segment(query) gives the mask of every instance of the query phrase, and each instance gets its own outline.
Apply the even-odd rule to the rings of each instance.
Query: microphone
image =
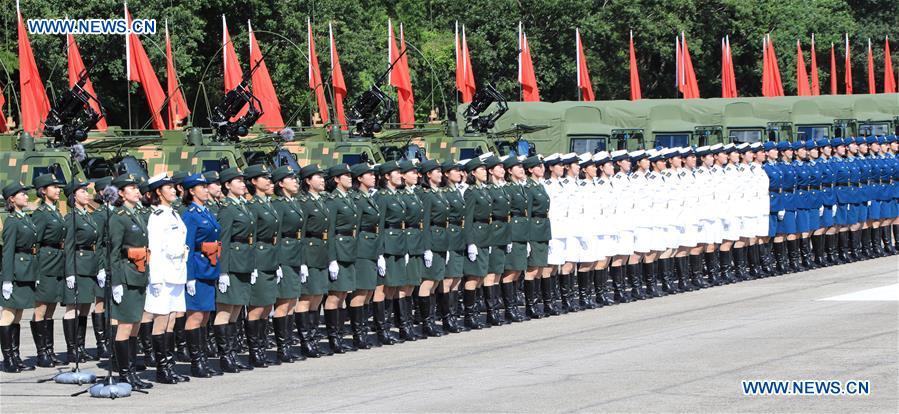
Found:
[[[278,132],[278,133],[284,141],[290,142],[294,140],[295,134],[293,130],[289,128],[285,128]]]
[[[117,201],[119,197],[118,192],[119,192],[118,188],[112,185],[109,185],[101,192],[100,197],[104,203],[113,204]]]

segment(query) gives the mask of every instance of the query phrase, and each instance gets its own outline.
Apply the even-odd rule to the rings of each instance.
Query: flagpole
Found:
[[[128,125],[128,129],[132,130],[132,120],[130,86],[130,27],[128,18],[127,3],[124,3],[124,11],[126,23],[126,40],[125,44],[126,56],[126,91],[127,103]]]
[[[576,95],[578,101],[582,101],[582,97],[580,91],[580,47],[579,30],[580,29],[576,28],[576,34],[575,38],[576,42],[575,48],[576,60]]]
[[[519,93],[519,101],[523,101],[522,71],[521,73],[522,67],[523,42],[523,32],[522,23],[520,20],[519,24],[519,28],[518,41],[519,45],[518,56],[518,71]]]

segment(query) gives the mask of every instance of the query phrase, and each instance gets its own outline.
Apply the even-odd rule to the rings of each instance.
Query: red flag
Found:
[[[461,38],[459,34],[458,22],[456,22],[455,37],[456,78],[456,89],[461,93],[461,102],[466,103],[471,102],[476,91],[476,87],[467,45],[467,40],[465,36],[465,30],[463,25]]]
[[[770,67],[767,43],[767,36],[763,36],[763,43],[762,47],[763,51],[762,76],[762,95],[767,97],[768,96],[772,96],[771,87],[772,83],[771,80]]]
[[[845,70],[844,75],[844,79],[846,91],[846,95],[852,95],[853,91],[852,79],[851,64],[850,47],[849,45],[848,32],[845,36],[845,53],[844,64]]]
[[[344,100],[347,95],[347,88],[343,76],[332,28],[329,22],[330,57],[332,86],[334,93],[333,99],[338,123],[342,130],[348,130],[348,126],[345,114],[344,105]]]
[[[147,55],[137,35],[138,34],[126,33],[127,38],[126,47],[126,64],[128,75],[128,80],[139,82],[144,90],[150,112],[152,123],[152,127],[157,130],[167,130],[162,114],[165,101],[165,94],[163,90]],[[125,7],[126,22],[130,29],[131,17],[126,5]]]
[[[721,76],[722,80],[722,98],[733,98],[737,97],[737,94],[733,67],[731,51],[729,43],[729,37],[722,38],[722,72]]]
[[[464,83],[470,102],[476,92],[476,86],[471,59],[467,43],[466,33],[464,23],[462,29],[462,53],[464,68]]]
[[[38,135],[42,133],[43,125],[50,110],[50,104],[36,64],[24,24],[24,20],[22,16],[17,1],[18,31],[18,46],[19,68],[20,72],[19,79],[21,99],[21,118],[20,123],[23,130],[33,135]]]
[[[415,120],[414,117],[414,100],[407,57],[405,50],[405,44],[402,24],[400,27],[400,47],[397,46],[393,28],[392,21],[388,20],[388,64],[396,62],[390,73],[390,85],[394,86],[397,90],[400,128],[413,128]],[[401,57],[399,53],[403,53]]]
[[[224,89],[225,93],[235,88],[241,83],[243,75],[227,26],[226,20],[224,15],[222,15],[223,35],[222,44],[223,42],[223,61],[224,83]],[[236,120],[245,114],[249,107],[247,103],[231,120]]]
[[[801,47],[801,43],[797,39],[797,96],[810,96],[811,92],[809,87],[808,76]]]
[[[868,40],[868,54],[867,58],[868,74],[868,94],[876,94],[876,85],[874,71],[874,60],[870,38]]]
[[[630,32],[629,53],[630,85],[630,100],[634,101],[642,99],[642,95],[641,90],[638,70],[632,31]]]
[[[76,42],[72,34],[67,34],[67,52],[69,88],[73,87],[77,82],[85,68]],[[94,90],[91,80],[87,78],[83,88],[91,95],[95,97],[97,96]],[[96,126],[97,130],[103,131],[107,130],[107,124],[105,118],[100,118]],[[96,113],[101,114],[100,109],[98,104],[95,100],[90,100],[90,105]]]
[[[519,26],[519,63],[518,80],[521,86],[521,100],[527,102],[533,102],[540,101],[539,92],[537,84],[536,77],[528,42],[520,21]]]
[[[190,113],[182,90],[179,86],[179,84],[175,69],[170,37],[166,20],[165,32],[166,50],[167,90],[167,94],[169,98],[168,109],[168,119],[170,128],[174,130],[179,123],[188,117]]]
[[[258,121],[258,123],[264,126],[266,130],[273,132],[284,128],[284,122],[281,113],[281,109],[279,101],[269,73],[257,41],[254,34],[249,19],[248,24],[250,51],[250,67],[253,68],[258,64],[258,68],[251,74],[252,92],[260,101],[262,114]]]
[[[837,88],[836,62],[834,44],[832,43],[830,56],[831,60],[830,83],[831,95],[835,95],[838,93]]]
[[[736,81],[733,61],[732,56],[732,51],[731,46],[729,40],[729,36],[725,36],[725,41],[727,50],[728,60],[728,74],[730,85],[729,84],[731,97],[738,97]]]
[[[888,36],[885,38],[884,61],[884,93],[897,93],[896,81],[893,69]]]
[[[763,74],[763,96],[769,97],[776,96],[784,96],[783,88],[779,70],[779,67],[770,34],[766,36],[764,43],[765,47],[766,61],[767,63],[763,69],[768,74]],[[768,80],[767,87],[766,89],[764,85],[764,80],[767,76]]]
[[[315,94],[319,112],[321,118],[323,123],[328,123],[330,119],[327,103],[325,97],[325,86],[322,80],[311,24],[311,19],[307,17],[307,26],[308,62],[308,71],[309,87]]]
[[[700,98],[697,81],[691,58],[689,52],[687,43],[684,35],[682,32],[681,39],[681,56],[683,60],[682,66],[683,70],[683,80],[682,90],[684,99],[693,99]]]
[[[583,49],[583,45],[580,36],[579,31],[576,27],[576,56],[577,78],[577,84],[581,94],[581,100],[586,101],[594,101],[595,97],[588,71],[585,54]]]
[[[811,54],[811,94],[815,96],[820,95],[820,88],[816,56],[814,37],[812,33],[811,48],[810,52]]]
[[[5,104],[5,97],[3,94],[2,88],[0,88],[0,133],[7,132],[8,128],[5,115],[4,116],[3,107]]]

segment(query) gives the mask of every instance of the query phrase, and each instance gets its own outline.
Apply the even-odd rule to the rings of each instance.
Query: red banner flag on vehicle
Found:
[[[852,75],[851,66],[851,58],[849,41],[847,32],[845,36],[845,47],[844,64],[845,70],[844,74],[845,90],[845,95],[852,95],[853,93]]]
[[[391,20],[388,20],[388,65],[396,62],[389,74],[390,85],[396,87],[398,99],[398,107],[400,128],[413,128],[415,120],[414,115],[414,99],[407,59],[408,54],[404,53],[405,49],[405,44],[402,23],[400,26],[400,43],[398,48]]]
[[[820,87],[816,55],[814,36],[814,32],[811,39],[811,48],[810,52],[811,56],[811,94],[815,96],[820,95]]]
[[[307,21],[308,69],[308,85],[315,95],[318,108],[319,114],[323,123],[328,123],[330,120],[329,112],[325,95],[325,86],[322,80],[311,23],[311,19],[307,17]]]
[[[529,46],[526,35],[523,29],[521,22],[519,22],[519,63],[518,80],[521,86],[521,101],[530,102],[535,102],[540,101],[539,91],[536,79],[535,71]]]
[[[868,42],[867,68],[868,70],[868,94],[876,94],[876,86],[874,70],[874,60],[870,37],[869,37]]]
[[[86,69],[82,59],[76,42],[72,34],[67,34],[67,60],[69,88],[73,87],[78,81],[82,74]],[[92,97],[97,97],[89,76],[85,82],[83,87]],[[96,130],[103,131],[107,130],[107,125],[105,117],[100,118],[95,127]],[[90,100],[89,104],[96,113],[101,114],[99,104],[94,100]]]
[[[126,64],[128,80],[138,82],[144,90],[150,112],[153,130],[167,130],[162,114],[165,102],[165,95],[157,76],[137,34],[128,31],[126,45]],[[125,5],[126,24],[130,29],[131,23],[131,16]]]
[[[883,89],[884,93],[897,93],[896,80],[893,68],[888,35],[885,39],[884,60],[884,84]]]
[[[263,56],[256,39],[249,19],[248,22],[250,62],[250,68],[258,66],[255,71],[251,73],[252,93],[260,100],[262,114],[258,120],[258,124],[262,125],[267,130],[271,132],[277,131],[283,129],[285,125],[281,113],[281,109],[279,101]]]
[[[634,44],[633,39],[633,31],[630,32],[629,53],[629,61],[630,83],[630,100],[634,101],[642,99],[642,95],[640,83]]]
[[[18,38],[19,80],[21,100],[20,104],[21,116],[20,123],[23,130],[33,135],[40,135],[43,129],[43,125],[50,110],[50,104],[36,64],[27,34],[22,15],[17,0]]]
[[[476,84],[473,69],[470,53],[467,43],[467,39],[465,26],[463,23],[462,30],[462,46],[463,60],[465,71],[465,85],[469,95],[473,98],[476,92]]]
[[[832,42],[830,56],[831,60],[830,83],[831,95],[835,95],[838,94],[837,87],[836,61],[835,54],[835,48]]]
[[[243,73],[239,63],[233,43],[228,30],[226,20],[224,15],[222,15],[223,36],[222,40],[223,50],[224,91],[225,93],[237,87],[241,82],[243,77]],[[230,120],[232,121],[238,119],[248,111],[249,106],[246,103],[243,108]]]
[[[167,94],[169,98],[168,107],[168,120],[170,129],[175,129],[189,116],[190,112],[176,74],[170,36],[168,30],[167,19],[165,25],[166,56],[167,82]]]
[[[6,120],[6,116],[4,114],[3,107],[5,104],[5,97],[3,94],[2,88],[0,88],[0,133],[7,132],[8,128]]]
[[[737,98],[737,93],[732,57],[732,54],[729,42],[729,35],[722,39],[722,86],[722,98]]]
[[[685,35],[682,31],[680,42],[680,57],[682,62],[679,66],[682,70],[682,76],[680,76],[680,80],[682,83],[679,88],[683,95],[683,99],[695,99],[700,98],[697,81],[690,54],[689,55],[688,45],[685,38]]]
[[[595,97],[587,66],[585,54],[582,41],[579,33],[579,29],[577,27],[575,35],[576,50],[577,85],[581,93],[580,99],[583,101],[594,101]]]
[[[784,96],[783,86],[779,70],[779,66],[774,48],[769,33],[765,38],[763,42],[765,49],[766,63],[763,69],[763,96],[769,97],[780,96]],[[764,79],[767,79],[767,88],[765,85]]]
[[[476,86],[474,80],[468,48],[464,25],[462,27],[461,37],[460,35],[458,22],[456,22],[455,35],[456,85],[456,90],[460,93],[461,97],[460,102],[465,103],[471,102],[476,91]]]
[[[344,104],[344,100],[347,95],[347,90],[342,71],[336,46],[336,42],[332,28],[331,23],[329,23],[330,56],[331,70],[331,81],[334,94],[333,99],[337,118],[337,122],[342,130],[348,130],[348,125],[345,114]]]
[[[797,96],[810,96],[811,92],[809,86],[808,76],[800,41],[797,39]]]

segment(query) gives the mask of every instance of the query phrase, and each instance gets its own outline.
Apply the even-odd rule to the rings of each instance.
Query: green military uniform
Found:
[[[253,247],[256,224],[254,216],[248,208],[245,200],[230,196],[221,202],[221,208],[217,215],[217,219],[222,228],[221,239],[222,244],[219,268],[221,274],[228,274],[230,285],[223,294],[219,289],[216,299],[217,303],[244,306],[250,304],[250,274],[255,270],[255,257]],[[221,172],[221,179],[224,183],[243,176],[243,172],[236,168],[229,168]]]
[[[88,304],[93,302],[95,297],[102,296],[102,291],[97,282],[97,275],[100,269],[102,252],[98,250],[99,240],[99,227],[90,213],[85,209],[76,208],[67,214],[66,221],[71,224],[75,224],[67,227],[65,239],[65,275],[76,275],[76,289],[70,289],[66,288],[63,303],[70,304],[74,303],[81,304]]]
[[[430,267],[426,268],[423,277],[429,280],[442,280],[446,275],[446,265],[449,246],[449,215],[451,207],[444,194],[448,191],[444,188],[424,188],[420,193],[424,212],[423,223],[423,245],[433,253],[433,259]],[[432,160],[426,160],[420,168],[423,175],[441,166]]]
[[[404,205],[404,224],[405,228],[403,231],[405,242],[406,252],[409,256],[409,261],[406,263],[405,276],[407,286],[416,286],[421,284],[421,279],[425,272],[423,257],[424,252],[427,248],[424,243],[423,232],[424,207],[417,193],[420,189],[416,187],[407,187],[398,192],[399,198]]]
[[[379,231],[379,250],[385,259],[386,271],[384,285],[388,287],[400,287],[406,285],[406,275],[405,256],[407,252],[404,232],[405,206],[398,190],[386,188],[377,191],[374,197],[381,215],[378,225]],[[400,168],[396,162],[389,162],[381,165],[379,171],[379,175],[383,175]]]
[[[38,261],[36,256],[38,245],[38,233],[36,228],[29,217],[24,212],[12,212],[4,222],[2,234],[3,243],[2,254],[2,283],[11,282],[13,287],[11,295],[8,299],[0,295],[0,307],[14,309],[24,309],[33,308],[35,303],[35,283],[38,278]],[[13,183],[3,188],[3,198],[7,199],[22,191],[31,189],[19,183]]]
[[[278,238],[280,234],[280,222],[277,211],[273,207],[269,197],[256,194],[248,204],[249,209],[254,216],[256,225],[253,250],[257,276],[256,282],[251,286],[250,306],[267,306],[274,303],[278,295],[278,284],[276,280],[276,272],[279,266]]]
[[[491,231],[491,216],[492,208],[491,199],[486,185],[478,183],[468,187],[464,194],[465,212],[463,230],[466,246],[474,245],[477,249],[477,256],[475,261],[468,260],[467,253],[468,247],[466,247],[466,259],[463,266],[463,272],[465,276],[484,277],[488,273],[489,257],[489,248],[492,242]],[[479,159],[471,159],[465,166],[469,173],[479,166],[484,166]]]
[[[304,295],[324,295],[329,290],[329,279],[328,274],[329,258],[327,242],[331,236],[328,231],[330,225],[329,220],[330,213],[325,199],[326,193],[307,193],[303,198],[302,208],[305,215],[304,218],[305,226],[303,230],[302,240],[304,249],[304,262],[307,266],[309,273],[306,282],[302,287]],[[301,175],[303,179],[325,173],[316,165],[309,165],[301,169]]]
[[[490,255],[488,267],[488,273],[502,274],[505,266],[507,251],[507,246],[512,242],[509,223],[510,221],[510,199],[505,189],[505,184],[499,184],[491,183],[486,186],[486,190],[491,202],[490,245],[492,248]],[[484,161],[488,170],[500,163],[500,160],[493,156]]]
[[[110,209],[114,212],[114,206],[110,205],[108,210],[106,203],[101,203],[100,206],[91,213],[92,218],[97,226],[98,234],[98,241],[97,248],[99,264],[100,269],[105,269],[107,278],[112,274],[107,260],[107,240],[108,224],[111,218]],[[106,187],[112,184],[112,177],[104,177],[94,182],[95,190],[96,194],[101,194]],[[104,298],[103,288],[97,291],[97,297]]]
[[[301,241],[301,233],[304,226],[304,215],[299,198],[284,195],[273,200],[272,204],[277,212],[281,225],[280,236],[278,246],[278,262],[282,270],[283,277],[278,286],[278,299],[284,299],[298,298],[301,294],[301,282],[300,269],[303,262],[303,245]],[[273,181],[277,183],[289,176],[295,176],[295,172],[288,166],[277,168],[273,173]]]
[[[212,214],[212,215],[217,217],[218,211],[221,207],[221,201],[217,200],[210,196],[210,197],[204,205]],[[220,183],[220,176],[219,172],[215,171],[208,171],[203,173],[203,177],[210,183]]]
[[[504,269],[508,271],[524,271],[527,269],[528,251],[528,244],[530,237],[530,225],[529,212],[528,208],[530,204],[528,193],[524,186],[524,182],[520,183],[514,182],[508,182],[505,186],[506,193],[509,197],[510,213],[509,231],[512,244],[512,251],[506,255],[505,265]],[[504,163],[507,169],[519,163],[511,155]]]
[[[328,257],[329,261],[337,260],[339,268],[337,279],[331,282],[328,290],[336,292],[350,292],[356,289],[355,263],[357,256],[357,233],[360,215],[357,207],[352,197],[348,194],[336,188],[330,195],[327,201],[329,213],[329,224]],[[338,177],[345,174],[350,174],[349,166],[339,165],[330,168],[328,172],[330,178]]]
[[[464,263],[467,259],[465,254],[466,246],[465,238],[463,232],[465,209],[465,202],[461,191],[454,184],[450,184],[443,189],[442,195],[445,199],[449,208],[447,215],[447,242],[449,259],[446,265],[446,277],[456,278],[463,276],[463,267]],[[444,171],[448,171],[445,167]]]
[[[377,267],[377,260],[380,253],[378,243],[380,214],[377,203],[371,194],[360,191],[353,191],[351,195],[359,215],[355,269],[356,273],[356,290],[374,290],[380,282]],[[353,176],[357,177],[372,170],[367,164],[357,164],[352,167]]]
[[[35,298],[36,302],[47,303],[57,303],[62,301],[64,285],[63,280],[64,261],[63,244],[66,228],[63,218],[56,206],[45,203],[42,199],[40,204],[32,214],[30,219],[37,229],[39,246],[38,257],[38,282],[36,287]],[[63,185],[51,174],[45,174],[34,178],[34,185],[36,189]]]
[[[528,210],[530,218],[529,223],[529,237],[531,248],[531,253],[528,259],[528,267],[544,267],[548,265],[548,243],[551,238],[551,233],[550,222],[548,218],[548,213],[550,206],[550,198],[543,185],[532,177],[529,177],[526,181],[525,187],[529,197],[529,206]],[[543,162],[538,156],[527,158],[523,163],[524,167],[528,169]]]
[[[111,218],[109,230],[112,274],[110,282],[114,290],[118,285],[122,285],[123,293],[121,301],[117,304],[114,299],[110,309],[111,318],[123,323],[140,323],[143,313],[149,272],[145,263],[144,271],[140,271],[128,257],[128,248],[148,249],[147,220],[138,208],[133,209],[123,205],[117,209]],[[136,184],[133,175],[118,176],[113,184],[121,190],[127,186]]]

